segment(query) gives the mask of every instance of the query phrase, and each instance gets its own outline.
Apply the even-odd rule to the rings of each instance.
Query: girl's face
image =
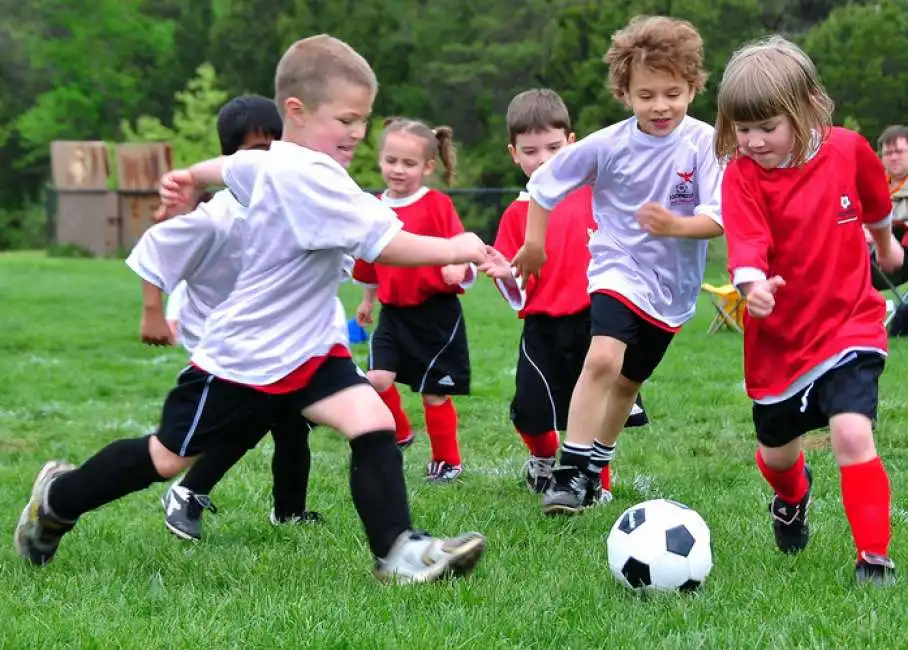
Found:
[[[792,124],[787,115],[780,115],[761,122],[736,122],[734,125],[738,146],[741,152],[751,158],[765,169],[773,169],[784,163],[792,153],[794,142]]]
[[[386,134],[380,156],[380,168],[383,179],[388,189],[388,194],[393,198],[404,198],[413,194],[423,185],[425,178],[435,171],[435,161],[426,159],[426,143],[423,138],[403,131],[394,131]]]

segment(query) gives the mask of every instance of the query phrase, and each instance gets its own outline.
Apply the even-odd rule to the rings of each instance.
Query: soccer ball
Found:
[[[608,560],[611,571],[622,584],[633,589],[672,591],[676,590],[687,591],[697,589],[712,569],[711,535],[708,526],[699,514],[685,505],[664,498],[640,503],[625,510],[611,528],[606,540]]]

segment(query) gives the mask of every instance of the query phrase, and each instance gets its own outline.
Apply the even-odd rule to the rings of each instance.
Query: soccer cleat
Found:
[[[74,465],[60,461],[49,461],[42,467],[33,484],[30,500],[22,512],[14,532],[14,544],[19,555],[35,565],[46,565],[52,560],[58,548],[62,536],[74,527],[75,522],[67,522],[59,520],[50,513],[46,504],[46,499],[50,485],[59,476],[75,469]]]
[[[324,523],[324,518],[320,513],[312,511],[306,511],[277,518],[274,508],[269,514],[269,520],[272,525],[277,526],[288,524],[291,525],[296,525],[319,524]]]
[[[410,447],[413,443],[415,439],[415,436],[413,432],[411,432],[408,437],[407,437],[402,440],[398,440],[396,443],[399,449],[402,451]]]
[[[879,586],[890,586],[895,584],[896,580],[896,574],[894,562],[888,557],[873,553],[865,552],[861,552],[855,568],[856,577],[856,581],[861,584],[871,584]]]
[[[529,490],[534,493],[541,493],[545,491],[552,479],[552,471],[556,462],[556,458],[543,458],[534,456],[530,456],[524,465],[523,470],[523,474],[525,482]]]
[[[649,422],[647,414],[641,396],[638,394],[635,402],[625,423],[625,428],[634,428],[646,426]]]
[[[463,469],[462,465],[452,465],[444,461],[431,461],[427,466],[427,471],[426,480],[441,483],[451,482],[458,478],[462,473]]]
[[[163,496],[161,502],[165,512],[165,525],[170,532],[181,539],[195,541],[200,541],[202,534],[202,525],[201,518],[203,510],[208,510],[214,514],[218,511],[207,495],[197,494],[178,484],[172,484]]]
[[[470,532],[454,538],[434,538],[425,532],[407,531],[399,536],[386,557],[377,561],[374,574],[378,580],[387,583],[404,584],[422,582],[429,582],[448,577],[460,577],[469,574],[477,564],[485,548],[485,539],[480,533]]]
[[[798,503],[792,504],[782,500],[777,494],[773,497],[769,508],[773,524],[773,530],[777,546],[783,552],[789,554],[795,554],[801,551],[807,546],[809,539],[808,512],[811,496],[812,476],[809,467],[805,466],[805,472],[808,483],[808,491]]]
[[[602,491],[601,482],[598,475],[591,475],[574,466],[560,466],[553,469],[551,482],[543,493],[542,504],[542,510],[544,515],[574,515],[591,506],[596,505],[600,502]]]

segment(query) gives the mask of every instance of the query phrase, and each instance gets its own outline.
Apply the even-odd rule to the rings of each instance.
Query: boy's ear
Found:
[[[518,153],[514,145],[509,143],[507,147],[508,151],[511,156],[514,163],[518,165],[517,153]]]
[[[284,120],[291,120],[297,123],[309,112],[301,100],[295,97],[288,97],[284,102],[283,108],[284,110]]]

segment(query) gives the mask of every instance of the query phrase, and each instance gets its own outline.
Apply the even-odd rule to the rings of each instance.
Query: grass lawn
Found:
[[[622,437],[614,469],[616,502],[572,519],[546,519],[518,476],[526,452],[507,421],[520,323],[486,280],[464,299],[474,369],[472,397],[458,399],[465,474],[456,486],[427,486],[423,480],[429,445],[421,431],[405,460],[415,522],[438,535],[478,529],[488,537],[488,553],[472,578],[460,582],[399,588],[381,586],[371,575],[371,559],[348,493],[347,443],[328,430],[314,432],[310,507],[327,516],[324,527],[273,528],[269,523],[271,439],[249,454],[213,492],[220,513],[206,516],[204,542],[191,546],[166,533],[159,501],[163,484],[90,514],[64,540],[55,562],[42,570],[24,565],[12,550],[12,531],[38,468],[50,457],[80,462],[113,439],[143,435],[154,429],[164,397],[186,359],[182,351],[145,348],[138,342],[139,283],[121,261],[49,259],[30,253],[0,255],[0,511],[7,537],[0,549],[0,648],[556,648],[905,647],[908,597],[901,585],[887,590],[853,586],[853,546],[840,501],[838,473],[820,431],[809,454],[815,475],[811,546],[798,558],[783,557],[774,548],[767,511],[769,493],[753,463],[754,443],[749,403],[742,390],[740,336],[730,333],[706,337],[711,308],[704,298],[697,317],[682,331],[644,393],[652,424]],[[640,500],[662,496],[680,500],[700,512],[712,529],[715,567],[700,594],[642,599],[623,589],[609,574],[603,539],[619,513]],[[905,344],[896,341],[883,380],[878,446],[890,472],[893,488],[894,556],[908,572],[905,498],[908,493],[908,409],[899,387],[908,385]],[[404,393],[415,426],[423,422],[417,397]],[[343,296],[350,315],[358,302],[357,288],[346,286]],[[714,264],[709,280],[725,281]]]

